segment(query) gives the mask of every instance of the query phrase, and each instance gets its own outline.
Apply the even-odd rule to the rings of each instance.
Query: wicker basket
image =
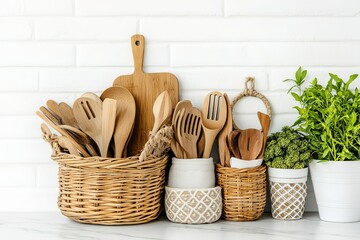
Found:
[[[216,169],[218,181],[218,185],[222,188],[223,206],[223,217],[225,220],[236,221],[251,221],[259,219],[264,211],[266,203],[266,166],[260,166],[255,168],[241,169],[224,167],[217,163]]]
[[[75,221],[84,223],[108,225],[120,225],[145,223],[157,218],[161,212],[162,202],[165,184],[165,171],[168,159],[167,155],[160,157],[156,157],[153,155],[146,156],[145,160],[140,161],[140,156],[136,156],[125,158],[106,158],[96,157],[84,158],[61,152],[61,149],[57,143],[57,137],[54,135],[43,137],[50,142],[53,150],[52,159],[58,163],[59,167],[59,185],[58,206],[62,214]]]

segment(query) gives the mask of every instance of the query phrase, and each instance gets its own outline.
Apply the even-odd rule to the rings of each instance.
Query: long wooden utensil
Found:
[[[231,131],[227,137],[229,149],[234,157],[237,158],[241,159],[241,157],[238,142],[239,144],[239,140],[240,132],[239,130],[233,130],[235,131]]]
[[[116,116],[116,111],[117,101],[113,99],[107,98],[103,100],[102,109],[102,115],[101,134],[102,138],[101,143],[101,147],[100,151],[102,157],[108,157],[108,151],[109,145],[113,135],[115,126]]]
[[[76,120],[74,116],[72,107],[68,105],[68,104],[64,102],[60,102],[58,106],[59,111],[63,124],[71,126],[76,128],[80,128],[79,127]]]
[[[116,158],[125,157],[127,156],[126,152],[126,146],[133,130],[136,111],[135,101],[133,97],[129,91],[125,88],[121,87],[110,87],[104,91],[100,97],[103,101],[107,98],[116,100],[116,118],[114,134],[113,136],[115,145],[115,152],[114,154]]]
[[[168,92],[169,91],[164,91],[157,97],[154,103],[153,108],[153,113],[155,121],[154,124],[151,134],[156,134],[156,133],[160,127],[164,125],[170,119],[173,109],[173,108],[170,96]]]
[[[176,114],[184,108],[188,107],[191,108],[192,106],[192,104],[190,100],[182,100],[177,103],[173,112],[172,123],[174,123],[176,115]]]
[[[93,139],[97,145],[101,153],[101,156],[106,156],[106,152],[103,152],[102,141],[102,104],[97,102],[97,101],[89,98],[85,98],[79,97],[74,103],[73,108],[74,116],[81,130],[83,131]]]
[[[84,157],[90,157],[90,156],[84,148],[75,140],[73,138],[67,131],[61,128],[60,128],[44,115],[42,112],[38,111],[35,113],[41,118],[48,124],[58,132],[62,135],[68,137],[69,141],[71,141],[74,146],[79,150]]]
[[[223,95],[219,92],[214,91],[208,94],[205,99],[202,109],[202,120],[203,128],[205,136],[205,147],[203,155],[203,158],[209,158],[211,151],[215,138],[224,126],[226,121],[227,115],[227,110],[226,101]]]
[[[53,100],[48,100],[46,103],[46,104],[48,108],[55,117],[61,122],[62,122],[62,120],[59,109],[59,105]]]
[[[201,112],[197,108],[193,107],[191,108],[184,108],[180,116],[177,131],[178,132],[179,142],[182,147],[188,154],[187,158],[198,158],[197,151],[197,143],[200,136],[202,127],[201,124]]]
[[[231,104],[228,96],[225,92],[224,94],[224,98],[226,102],[227,108],[227,117],[225,125],[218,135],[218,147],[219,151],[220,163],[223,166],[230,167],[230,150],[228,145],[227,144],[227,137],[233,129],[232,122],[232,115]]]
[[[58,142],[59,140],[59,145],[63,148],[67,149],[68,150],[70,154],[72,154],[76,156],[81,156],[78,150],[77,149],[67,137],[63,136],[59,136]]]
[[[133,74],[119,77],[114,81],[114,86],[121,86],[127,88],[134,97],[136,105],[136,116],[135,120],[134,131],[130,140],[129,147],[130,154],[133,155],[141,151],[148,139],[149,133],[153,127],[154,121],[152,110],[153,105],[158,95],[167,89],[171,98],[173,109],[179,100],[179,87],[177,78],[173,75],[169,73],[145,73],[143,70],[143,65],[145,42],[144,36],[140,35],[134,35],[131,39],[131,43],[134,61],[134,70]]]
[[[262,148],[260,153],[258,157],[260,159],[262,159],[266,146],[267,141],[267,137],[270,125],[271,120],[270,119],[269,115],[259,112],[258,111],[258,116],[262,129],[263,135],[263,139]]]

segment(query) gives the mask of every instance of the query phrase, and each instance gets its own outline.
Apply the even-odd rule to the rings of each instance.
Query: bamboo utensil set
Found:
[[[171,145],[172,150],[177,158],[209,158],[214,141],[217,135],[224,126],[227,118],[227,103],[223,95],[219,92],[211,92],[206,97],[203,104],[202,111],[192,106],[191,102],[187,100],[179,102],[175,107],[172,125],[173,125],[174,133],[175,137]]]
[[[47,101],[47,105],[50,109],[43,106],[36,112],[44,121],[61,134],[59,141],[60,146],[71,154],[78,156],[88,157],[92,156],[111,157],[121,158],[127,156],[127,151],[126,147],[129,141],[134,125],[135,114],[136,108],[134,99],[129,91],[122,87],[110,87],[104,91],[100,97],[92,93],[85,93],[75,101],[72,108],[65,103],[58,104],[52,100]],[[154,105],[154,111],[155,123],[152,134],[155,134],[161,127],[167,123],[171,116],[172,110],[171,100],[168,92],[164,91],[157,98]],[[48,135],[51,133],[49,128],[43,123],[41,127],[43,133]]]

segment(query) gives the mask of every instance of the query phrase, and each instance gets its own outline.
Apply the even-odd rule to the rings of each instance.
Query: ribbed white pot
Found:
[[[305,207],[305,201],[307,194],[307,186],[306,184],[308,172],[308,168],[298,169],[289,169],[269,168],[268,170],[269,174],[270,186],[271,210],[273,218],[277,219],[286,220],[292,220],[301,219],[303,215]]]
[[[211,188],[215,187],[215,171],[214,167],[213,158],[186,159],[172,158],[172,164],[169,171],[168,186],[172,188],[193,189],[202,189]]]
[[[323,221],[338,222],[356,222],[360,221],[360,161],[337,161],[319,162],[319,160],[313,160],[310,165],[310,171],[313,184],[320,217]]]

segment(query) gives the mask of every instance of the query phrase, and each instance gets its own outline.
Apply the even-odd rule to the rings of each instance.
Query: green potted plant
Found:
[[[279,132],[273,133],[268,137],[267,144],[263,159],[268,168],[270,185],[271,210],[273,218],[285,220],[293,220],[302,218],[304,210],[307,186],[306,184],[308,172],[307,164],[311,161],[312,156],[308,140],[300,133],[290,127],[286,126]]]
[[[309,166],[320,216],[321,220],[339,222],[353,222],[360,221],[360,160],[360,96],[358,88],[351,90],[350,85],[358,76],[357,74],[351,75],[347,81],[345,81],[336,75],[329,73],[330,78],[325,86],[319,84],[316,78],[307,87],[303,88],[307,72],[300,67],[295,74],[295,79],[290,79],[286,80],[294,83],[289,91],[298,103],[296,107],[298,114],[298,118],[294,125],[298,130],[306,135],[314,154],[314,159]]]

